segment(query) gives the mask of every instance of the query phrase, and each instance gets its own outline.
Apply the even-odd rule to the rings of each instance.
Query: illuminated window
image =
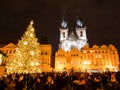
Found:
[[[101,55],[99,54],[95,56],[97,57],[95,58],[101,58]]]
[[[80,34],[81,38],[83,36],[83,32],[81,30]]]
[[[92,49],[90,52],[91,53],[93,53]]]
[[[71,64],[74,64],[73,60],[72,62],[71,60]]]
[[[82,51],[85,53],[86,53],[86,51]]]
[[[64,39],[65,37],[65,32],[62,33],[63,37]]]

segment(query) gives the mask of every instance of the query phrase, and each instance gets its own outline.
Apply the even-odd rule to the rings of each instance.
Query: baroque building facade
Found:
[[[70,50],[72,51],[66,51],[68,52],[64,51],[61,47],[55,54],[55,68],[57,71],[68,70],[72,69],[72,68],[77,71],[96,71],[94,72],[110,70],[111,71],[118,71],[119,67],[118,68],[119,64],[119,59],[118,52],[114,45],[109,44],[111,45],[107,46],[105,45],[99,46],[95,45],[91,47],[87,46],[88,45],[84,46],[81,50],[76,49],[76,48]]]
[[[52,46],[49,44],[40,44],[40,53],[41,51],[40,56],[40,61],[41,63],[40,68],[44,71],[50,71],[51,69],[51,60],[52,50]],[[9,43],[9,44],[2,47],[0,47],[0,51],[2,51],[5,55],[6,53],[7,59],[6,57],[6,62],[7,64],[10,59],[11,61],[13,57],[16,49],[17,47],[18,46],[12,43]]]

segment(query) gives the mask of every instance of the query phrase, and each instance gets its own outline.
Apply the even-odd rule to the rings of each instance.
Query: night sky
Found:
[[[59,34],[60,22],[63,17],[67,18],[70,30],[74,30],[75,26],[75,20],[77,16],[81,16],[84,22],[84,23],[87,27],[87,34],[88,42],[91,46],[95,44],[97,45],[101,45],[105,44],[107,45],[111,44],[115,45],[118,50],[120,51],[120,0],[1,0],[0,3],[0,44],[7,44],[11,42],[16,43],[17,43],[25,31],[28,25],[31,20],[34,20],[34,25],[36,32],[36,36],[40,42],[40,38],[46,37],[48,38],[48,42],[53,45],[53,51],[56,51],[58,47],[59,39]]]

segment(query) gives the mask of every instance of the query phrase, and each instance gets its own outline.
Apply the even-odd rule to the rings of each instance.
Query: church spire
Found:
[[[83,22],[82,18],[78,17],[77,18],[76,23],[77,27],[83,27]]]
[[[61,23],[61,27],[65,29],[67,28],[67,22],[63,19]]]
[[[67,29],[68,26],[65,14],[66,13],[64,9],[63,11],[63,15],[61,21],[61,28],[63,29]]]
[[[78,17],[77,22],[77,26],[79,27],[83,27],[83,23]]]

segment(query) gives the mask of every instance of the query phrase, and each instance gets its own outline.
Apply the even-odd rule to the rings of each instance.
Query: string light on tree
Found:
[[[21,40],[19,40],[17,46],[18,44],[18,48],[17,48],[15,53],[14,56],[13,60],[10,60],[8,64],[7,65],[7,73],[36,73],[41,72],[40,67],[40,48],[39,50],[40,43],[39,45],[38,40],[35,36],[35,30],[33,26],[33,21],[31,21],[28,27],[27,28],[27,29],[21,38]]]

